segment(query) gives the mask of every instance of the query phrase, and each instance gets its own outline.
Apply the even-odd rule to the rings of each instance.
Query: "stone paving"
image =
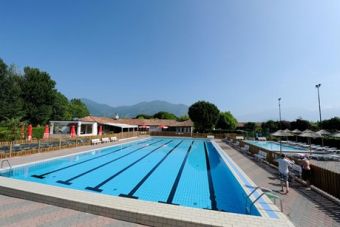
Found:
[[[283,202],[284,212],[296,227],[336,227],[340,227],[340,206],[333,202],[323,197],[319,194],[310,190],[306,190],[306,188],[297,182],[291,183],[291,189],[289,193],[281,195]],[[216,141],[221,147],[257,185],[269,188],[279,193],[281,189],[280,182],[277,177],[277,170],[265,164],[260,164],[251,158],[232,148],[223,142],[221,141]]]
[[[31,201],[9,197],[0,195],[0,226],[12,227],[25,226],[57,227],[66,226],[119,226],[123,227],[142,226],[137,224],[122,221],[100,216],[90,214],[73,210]]]

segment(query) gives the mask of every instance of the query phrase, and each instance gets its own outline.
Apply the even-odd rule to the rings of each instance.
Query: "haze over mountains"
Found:
[[[148,102],[143,102],[128,106],[121,106],[113,107],[105,104],[101,104],[89,99],[84,98],[80,99],[86,104],[91,115],[111,117],[118,113],[120,117],[129,118],[135,117],[139,114],[143,114],[152,115],[160,111],[163,111],[172,113],[179,117],[183,116],[188,114],[188,106],[183,104],[174,104],[164,101],[156,100]]]

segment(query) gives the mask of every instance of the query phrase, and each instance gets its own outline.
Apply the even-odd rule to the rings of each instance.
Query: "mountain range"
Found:
[[[121,106],[113,107],[109,105],[98,103],[90,99],[82,98],[81,100],[85,103],[91,115],[100,116],[113,117],[116,113],[121,117],[127,118],[131,118],[136,116],[142,114],[152,115],[158,112],[163,111],[172,113],[179,117],[179,116],[183,116],[188,114],[188,106],[183,104],[175,104],[164,101],[157,100],[146,102],[141,102],[134,105],[126,106]]]

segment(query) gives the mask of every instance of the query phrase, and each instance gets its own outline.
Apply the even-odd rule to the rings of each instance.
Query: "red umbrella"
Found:
[[[28,127],[27,132],[27,140],[30,141],[32,140],[32,126],[31,123]]]
[[[76,125],[72,125],[71,128],[70,134],[71,138],[76,137],[75,126]]]
[[[103,133],[102,125],[100,125],[99,128],[98,135],[100,135],[100,137]]]
[[[169,126],[161,125],[160,124],[160,128],[165,129],[169,128],[167,127]]]
[[[150,127],[144,124],[144,125],[139,126],[139,128],[143,128],[147,129],[150,128]]]
[[[43,139],[48,139],[49,137],[49,127],[46,123],[44,131]]]

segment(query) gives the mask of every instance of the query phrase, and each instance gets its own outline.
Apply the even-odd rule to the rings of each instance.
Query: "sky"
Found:
[[[29,1],[5,0],[0,2],[1,15],[0,48],[0,57],[8,64],[15,64],[20,71],[26,66],[36,67],[49,73],[57,83],[57,89],[70,98],[88,98],[92,100],[114,106],[135,104],[142,101],[160,100],[190,105],[199,100],[214,102],[221,111],[230,111],[241,121],[278,120],[278,98],[282,97],[282,119],[292,120],[301,117],[314,121],[318,121],[318,108],[316,84],[321,83],[320,91],[323,119],[340,115],[340,1],[336,0],[317,1],[311,0],[288,0],[284,1],[268,0],[247,1],[241,0],[139,0],[67,0],[49,1],[41,0]]]

